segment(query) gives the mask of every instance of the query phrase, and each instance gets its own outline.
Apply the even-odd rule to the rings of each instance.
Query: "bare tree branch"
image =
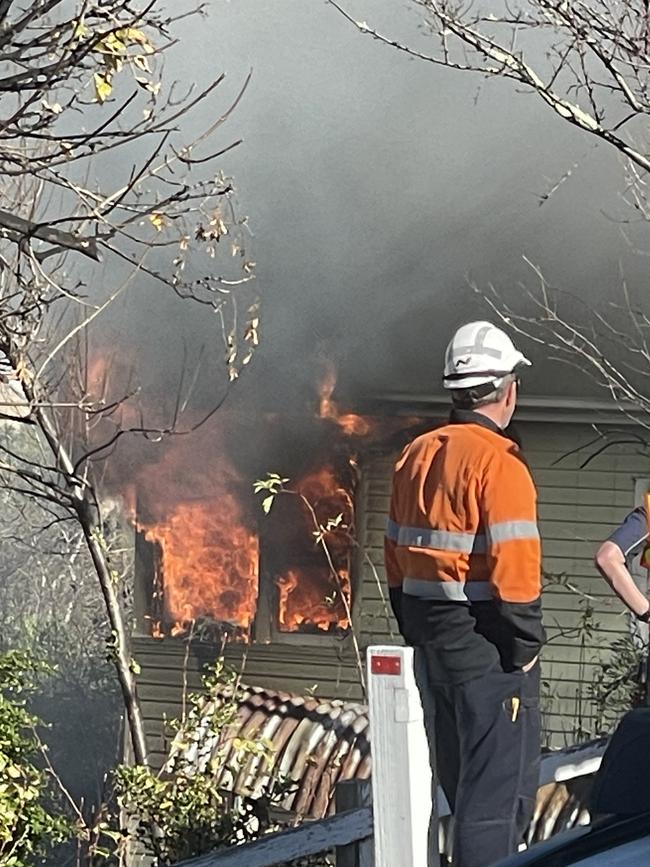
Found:
[[[174,298],[214,311],[214,341],[224,361],[214,374],[218,397],[202,414],[203,421],[216,411],[260,340],[258,301],[252,287],[256,267],[247,249],[250,235],[245,219],[236,213],[234,183],[219,171],[219,158],[240,143],[217,139],[247,89],[250,73],[232,101],[220,106],[222,72],[186,89],[163,76],[163,55],[177,48],[175,24],[202,9],[189,0],[165,8],[156,0],[87,0],[74,4],[51,0],[19,4],[0,0],[0,167],[4,180],[0,198],[0,358],[7,403],[0,415],[36,430],[41,451],[37,456],[11,444],[0,444],[0,470],[6,489],[50,510],[53,523],[73,518],[84,541],[104,603],[110,631],[110,653],[121,689],[136,762],[147,763],[147,748],[130,652],[128,630],[104,533],[100,468],[116,443],[125,435],[154,439],[185,433],[197,426],[183,423],[188,396],[179,397],[173,418],[148,425],[132,401],[142,390],[136,378],[98,396],[89,388],[90,347],[100,345],[102,320],[116,302],[137,283],[155,281]],[[193,136],[185,133],[193,116],[202,122]],[[103,257],[105,267],[100,273],[95,266]]]

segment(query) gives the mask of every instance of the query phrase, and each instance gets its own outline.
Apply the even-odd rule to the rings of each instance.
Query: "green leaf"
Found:
[[[265,514],[269,513],[274,501],[275,497],[272,493],[272,495],[265,497],[262,503],[262,508]]]

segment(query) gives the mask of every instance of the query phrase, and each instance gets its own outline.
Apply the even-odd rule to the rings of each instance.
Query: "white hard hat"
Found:
[[[446,350],[443,383],[446,389],[466,389],[489,383],[495,383],[521,366],[530,366],[531,362],[520,352],[516,349],[510,337],[503,331],[487,321],[478,321],[465,324],[456,331]]]

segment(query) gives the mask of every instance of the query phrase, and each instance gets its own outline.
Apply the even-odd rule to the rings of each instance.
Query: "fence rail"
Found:
[[[427,845],[426,826],[431,807],[428,752],[422,724],[422,712],[415,681],[411,648],[399,647],[368,648],[369,655],[376,654],[390,659],[399,656],[399,666],[390,669],[367,667],[379,676],[371,679],[371,719],[380,728],[372,735],[377,758],[374,783],[376,789],[383,765],[385,780],[380,792],[390,792],[389,805],[395,800],[396,775],[408,789],[400,796],[409,805],[408,820],[402,829],[388,819],[382,823],[382,809],[386,812],[386,803],[376,801],[376,817],[380,833],[373,838],[373,815],[371,783],[366,780],[349,780],[337,787],[336,815],[263,837],[257,840],[178,863],[174,867],[274,867],[287,861],[336,849],[339,867],[375,867],[375,844],[378,864],[401,862],[433,865],[437,857],[435,825]],[[539,785],[570,779],[597,771],[607,743],[606,737],[590,743],[551,752],[542,757]],[[449,808],[442,792],[438,788],[435,820],[449,814]],[[410,832],[417,856],[405,856]],[[381,857],[389,842],[396,857]],[[393,736],[384,743],[382,738],[387,732]],[[388,824],[390,835],[384,832]]]
[[[372,867],[375,863],[375,842],[373,838],[373,819],[371,781],[351,780],[337,785],[336,815],[262,837],[255,841],[220,851],[216,851],[176,864],[175,867],[274,867],[287,861],[336,849],[338,867]],[[597,771],[608,741],[606,737],[591,742],[548,753],[542,756],[539,785],[570,779]],[[449,814],[449,809],[442,791],[437,789],[437,819]],[[423,792],[420,778],[418,800],[428,800],[430,791]],[[391,701],[389,711],[394,714],[399,702]],[[402,711],[400,719],[403,723],[407,718]],[[395,653],[395,648],[387,648],[387,652]],[[416,695],[414,682],[410,691]],[[420,764],[417,775],[422,777]],[[410,664],[405,670],[412,671]]]
[[[372,807],[364,806],[338,814],[322,820],[306,823],[299,827],[268,835],[258,840],[222,851],[218,851],[179,863],[174,867],[271,867],[293,859],[319,853],[337,847],[342,847],[370,837],[373,829]]]
[[[369,781],[350,781],[340,785],[337,795],[338,813],[331,817],[265,836],[258,840],[222,851],[217,851],[179,863],[174,867],[274,867],[283,862],[337,848],[337,859],[346,867],[372,867],[374,858],[372,842],[373,824]],[[565,780],[596,771],[607,744],[606,737],[592,742],[548,753],[542,757],[540,772],[540,785],[555,781]],[[449,811],[443,807],[439,812],[442,817]]]

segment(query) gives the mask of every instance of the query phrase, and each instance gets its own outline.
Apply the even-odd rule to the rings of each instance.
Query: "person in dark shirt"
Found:
[[[650,623],[650,603],[645,595],[636,584],[629,570],[629,564],[636,557],[642,555],[648,544],[649,534],[647,506],[641,506],[629,513],[622,523],[598,549],[595,560],[597,568],[616,594],[637,618],[643,622]]]

